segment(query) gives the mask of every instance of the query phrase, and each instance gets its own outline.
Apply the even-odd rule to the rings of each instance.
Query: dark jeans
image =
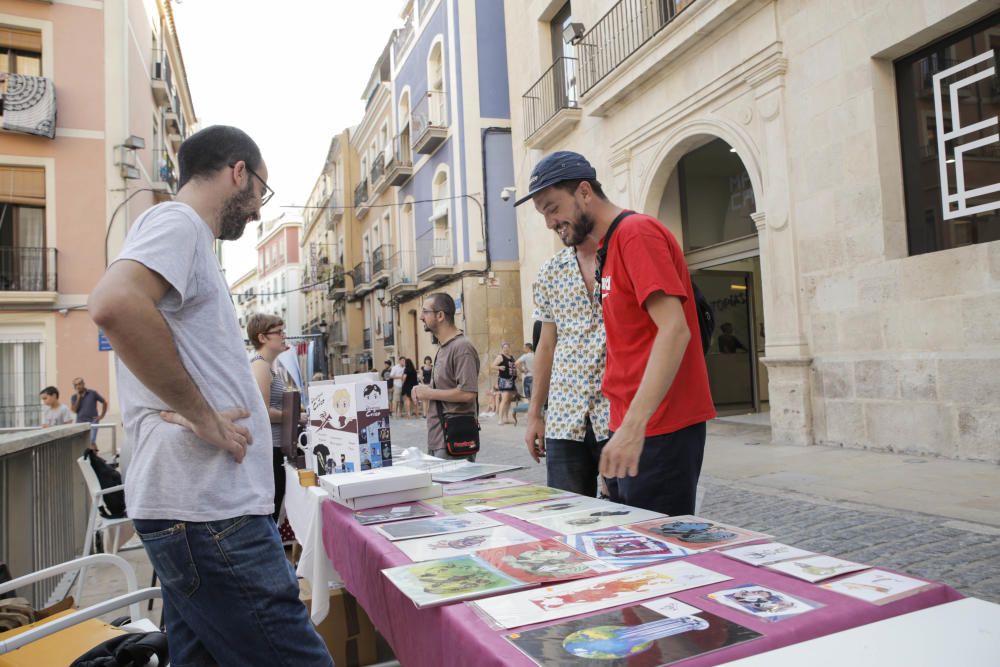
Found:
[[[323,641],[314,629],[305,606],[300,600],[295,573],[286,557],[274,522],[269,515],[240,517],[212,522],[181,522],[173,520],[133,520],[134,525],[161,583],[164,615],[172,667],[198,667],[218,664],[222,667],[300,667],[331,667],[333,662]]]
[[[706,424],[702,422],[671,433],[646,438],[639,462],[639,474],[635,477],[605,478],[612,500],[632,506],[663,513],[672,516],[694,514],[697,486],[700,475],[706,437]]]
[[[548,486],[591,497],[596,497],[601,451],[607,440],[597,441],[589,419],[584,442],[570,440],[545,438],[547,481]]]

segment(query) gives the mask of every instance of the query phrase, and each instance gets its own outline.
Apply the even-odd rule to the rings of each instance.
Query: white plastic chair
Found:
[[[95,534],[99,531],[103,531],[103,544],[108,545],[108,531],[114,528],[114,537],[110,551],[112,554],[117,553],[118,549],[121,525],[132,521],[127,517],[110,519],[101,516],[99,509],[103,508],[108,511],[104,499],[105,494],[124,490],[124,484],[102,489],[96,474],[87,458],[81,457],[76,460],[87,485],[90,501],[88,524],[82,556],[89,556],[93,547]]]

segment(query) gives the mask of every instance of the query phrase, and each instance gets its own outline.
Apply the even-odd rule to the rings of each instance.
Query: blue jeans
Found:
[[[222,667],[265,666],[332,667],[333,662],[323,641],[312,626],[306,607],[300,599],[295,574],[284,553],[276,527],[270,516],[243,516],[214,522],[187,522],[135,519],[133,523],[161,583],[164,607],[164,617],[172,667],[198,667],[218,664]]]
[[[572,440],[545,438],[547,478],[547,485],[556,488],[591,497],[597,496],[597,482],[601,452],[607,440],[597,441],[589,419],[584,442]]]
[[[532,394],[533,376],[525,376],[523,380],[523,389],[525,398],[530,399]]]
[[[686,427],[675,432],[645,438],[639,462],[639,474],[635,477],[605,478],[611,499],[624,504],[662,513],[671,516],[695,514],[696,492],[701,470],[706,437],[706,424],[703,422]]]

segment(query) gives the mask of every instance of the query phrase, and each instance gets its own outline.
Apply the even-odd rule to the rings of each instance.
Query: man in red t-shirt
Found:
[[[516,203],[531,199],[548,226],[566,243],[574,244],[590,238],[602,243],[598,255],[599,284],[593,297],[601,299],[607,338],[607,362],[601,390],[610,399],[612,436],[602,453],[600,468],[613,500],[671,515],[693,514],[703,455],[707,420],[715,418],[691,281],[679,242],[663,224],[651,217],[622,209],[606,199],[593,167],[581,154],[561,150],[542,159],[532,171],[528,194]]]

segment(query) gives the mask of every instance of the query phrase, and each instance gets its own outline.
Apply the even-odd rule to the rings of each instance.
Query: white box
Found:
[[[441,497],[443,492],[441,484],[433,483],[429,486],[421,488],[359,497],[347,499],[331,497],[332,501],[354,510],[360,510],[434,498]]]
[[[390,467],[352,473],[327,474],[319,478],[319,485],[336,498],[352,498],[429,487],[432,483],[431,473],[402,466]]]
[[[363,471],[392,465],[391,438],[389,423],[389,396],[385,381],[365,381],[356,383],[324,382],[310,384],[308,389],[310,410],[307,431],[306,464],[320,475]]]

